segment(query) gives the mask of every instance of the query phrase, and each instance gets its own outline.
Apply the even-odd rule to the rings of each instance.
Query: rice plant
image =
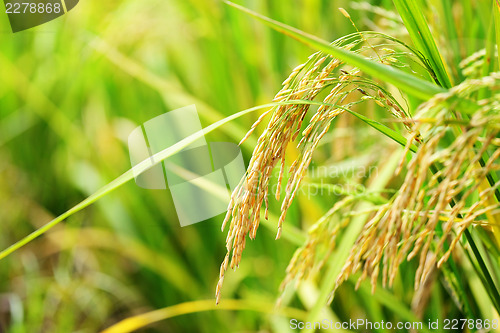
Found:
[[[303,103],[280,106],[270,110],[271,117],[254,150],[244,181],[234,192],[223,226],[230,221],[226,244],[228,252],[222,264],[216,296],[218,302],[227,267],[239,266],[247,237],[255,239],[264,203],[264,218],[267,218],[270,177],[276,165],[280,165],[276,197],[279,202],[287,148],[292,143],[301,151],[288,170],[290,176],[286,185],[276,237],[280,238],[286,214],[311,162],[315,148],[330,128],[332,120],[346,112],[360,109],[363,102],[374,102],[403,125],[396,128],[396,133],[406,138],[405,153],[414,152],[410,161],[401,160],[398,172],[405,172],[404,180],[395,194],[371,214],[354,243],[331,292],[350,277],[359,272],[356,287],[366,278],[370,277],[373,293],[381,277],[382,286],[392,286],[401,262],[418,257],[418,266],[415,273],[414,286],[417,293],[425,287],[431,273],[453,261],[451,255],[459,242],[472,249],[469,259],[476,268],[496,310],[500,309],[498,286],[498,253],[500,198],[498,175],[500,150],[498,146],[499,76],[496,72],[474,79],[467,79],[453,87],[419,5],[409,1],[394,1],[417,49],[413,50],[401,41],[382,34],[359,32],[341,38],[331,44],[331,53],[326,50],[313,54],[306,63],[298,66],[283,83],[283,89],[275,96],[275,101],[305,100],[313,102],[323,91],[326,95],[304,129],[303,123],[311,104]],[[338,202],[310,229],[307,242],[297,250],[289,265],[282,288],[292,281],[306,279],[312,269],[320,269],[326,261],[335,260],[336,235],[349,224],[349,219],[342,215],[336,220],[330,219],[352,199],[347,196]],[[405,97],[392,94],[386,82],[367,76],[364,70],[373,70],[369,64],[338,57],[338,53],[347,50],[373,62],[394,67],[401,71],[432,81],[446,90],[415,108],[403,107]],[[460,62],[464,77],[472,77],[476,69],[494,60],[485,49]],[[307,43],[321,43],[301,32],[232,4],[276,29]],[[486,253],[479,253],[469,230],[471,226],[481,228],[492,249]],[[468,306],[461,284],[451,282],[450,286],[462,309],[467,312]],[[247,136],[261,123],[265,112],[254,125]],[[485,267],[484,256],[488,257],[493,269]],[[350,20],[350,15],[340,7],[342,14]],[[389,129],[376,128],[387,134]],[[390,82],[399,87],[397,80]]]
[[[190,0],[141,1],[122,0],[103,4],[81,3],[63,19],[19,35],[1,34],[0,89],[0,199],[3,227],[0,242],[0,332],[130,332],[140,330],[156,332],[234,332],[241,331],[294,332],[293,323],[345,323],[351,321],[423,323],[400,330],[411,332],[442,331],[446,320],[460,323],[459,331],[498,331],[500,304],[500,91],[499,57],[500,31],[500,4],[498,0],[248,1],[231,2]],[[206,134],[210,139],[238,141],[249,162],[245,175],[232,194],[227,213],[181,230],[169,192],[147,191],[130,184],[136,174],[148,170],[149,160],[130,170],[126,140],[130,129],[166,111],[196,103],[204,129],[153,156],[158,164]],[[354,331],[386,332],[391,329],[361,327]],[[0,19],[0,29],[8,29],[6,19]],[[312,332],[318,328],[312,324],[301,331]],[[352,331],[338,326],[333,331]]]

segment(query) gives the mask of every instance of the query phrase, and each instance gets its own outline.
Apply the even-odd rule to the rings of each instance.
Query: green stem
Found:
[[[464,233],[468,242],[481,270],[484,279],[487,283],[485,287],[489,290],[489,294],[497,312],[500,314],[500,295],[485,263],[479,252],[479,251],[473,239],[471,234],[467,228]]]

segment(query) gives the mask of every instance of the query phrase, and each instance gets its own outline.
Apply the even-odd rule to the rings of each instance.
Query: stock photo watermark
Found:
[[[161,115],[149,120],[131,132],[128,139],[130,158],[136,184],[142,188],[154,190],[170,190],[177,215],[181,226],[186,226],[204,221],[227,211],[231,193],[238,187],[246,169],[241,150],[237,144],[229,142],[207,142],[202,132],[201,122],[195,105],[190,105]],[[316,196],[361,195],[367,190],[361,184],[332,184],[331,181],[340,178],[367,178],[378,173],[377,167],[351,166],[344,167],[328,166],[312,167],[308,172],[307,179],[312,181],[304,181],[297,190],[298,194],[309,199]],[[278,191],[278,184],[274,183],[269,186],[268,196],[275,196]],[[259,189],[249,189],[245,182],[242,188],[256,192]],[[186,139],[191,140],[180,148],[176,148]],[[163,157],[158,154],[169,154]]]
[[[381,330],[402,331],[406,331],[410,330],[420,332],[425,328],[434,331],[466,331],[464,330],[486,332],[493,330],[499,329],[499,323],[498,319],[468,319],[464,318],[460,319],[450,319],[419,321],[412,322],[408,321],[393,322],[387,321],[372,321],[365,319],[350,319],[347,321],[335,321],[327,319],[323,319],[318,321],[302,321],[292,318],[289,322],[290,329],[295,330],[310,329],[315,330],[319,329],[326,330],[361,330],[366,331]]]
[[[230,194],[236,187],[245,173],[245,167],[242,155],[238,145],[230,142],[207,142],[203,135],[191,140],[189,144],[159,163],[155,162],[155,154],[159,153],[202,131],[202,127],[195,105],[191,105],[171,111],[151,119],[135,129],[129,136],[128,142],[132,167],[137,185],[146,189],[169,189],[171,193],[181,227],[200,222],[225,212],[229,203]],[[142,163],[142,168],[137,167]]]
[[[78,4],[79,0],[30,0],[4,0],[5,8],[5,12],[8,16],[11,28],[13,33],[19,32],[25,30],[41,25],[62,16],[74,8]]]

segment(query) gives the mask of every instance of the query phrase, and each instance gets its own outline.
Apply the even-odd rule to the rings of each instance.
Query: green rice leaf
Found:
[[[246,8],[228,1],[226,1],[227,4],[259,20],[268,25],[272,28],[293,38],[313,48],[329,54],[337,58],[361,69],[366,73],[386,82],[393,84],[409,94],[424,100],[431,98],[436,94],[446,92],[443,88],[393,67],[378,63],[359,55],[334,46],[319,38],[254,12]]]
[[[394,3],[408,31],[413,42],[417,48],[428,60],[436,75],[438,82],[442,87],[451,88],[452,85],[448,74],[445,67],[440,53],[433,38],[428,25],[421,10],[421,5],[419,1],[409,0],[394,0]]]
[[[498,63],[500,68],[500,0],[495,0],[494,10],[496,31],[496,37],[498,49],[499,50],[498,55]]]

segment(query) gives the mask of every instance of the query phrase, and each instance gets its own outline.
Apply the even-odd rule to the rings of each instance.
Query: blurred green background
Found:
[[[195,103],[204,127],[243,109],[270,102],[291,70],[314,51],[297,42],[271,30],[219,1],[189,0],[94,1],[84,0],[64,17],[32,29],[12,35],[6,14],[0,14],[0,248],[4,248],[73,206],[131,167],[127,147],[127,136],[136,126],[167,111]],[[169,192],[143,189],[130,182],[0,262],[0,332],[96,332],[132,315],[195,300],[213,300],[221,262],[225,254],[225,233],[220,231],[223,215],[185,228],[180,228]],[[337,8],[345,7],[360,29],[382,29],[389,34],[403,36],[398,17],[390,13],[376,13],[367,5],[361,11],[354,1],[291,0],[290,1],[249,1],[238,2],[256,11],[331,41],[355,30]],[[256,240],[248,242],[241,268],[227,274],[222,299],[238,299],[268,306],[274,303],[287,265],[297,245],[285,238],[274,240],[276,230],[261,227]],[[223,311],[199,312],[194,308],[193,313],[158,322],[143,330],[151,332],[290,332],[287,317],[250,311]],[[396,146],[347,116],[335,125],[340,129],[319,152],[316,162],[332,165],[368,165],[392,152]],[[384,293],[372,298],[366,288],[354,294],[352,283],[342,286],[327,318],[369,318],[373,320],[394,320],[400,318],[384,304]],[[304,230],[325,212],[337,199],[326,196],[313,199],[299,197],[288,214],[286,223]],[[254,113],[237,120],[208,135],[206,140],[239,142],[260,113]],[[316,286],[312,284],[289,300],[290,306],[305,310],[314,304]],[[409,305],[412,281],[396,283],[399,301]],[[262,127],[241,147],[247,162]],[[371,1],[370,4],[392,9],[392,1]],[[377,140],[384,142],[375,153],[366,153]],[[271,200],[271,213],[279,214],[279,204]],[[454,305],[446,304],[443,311],[454,314]],[[447,295],[441,289],[436,291],[438,300]],[[356,178],[344,182],[362,182]]]

